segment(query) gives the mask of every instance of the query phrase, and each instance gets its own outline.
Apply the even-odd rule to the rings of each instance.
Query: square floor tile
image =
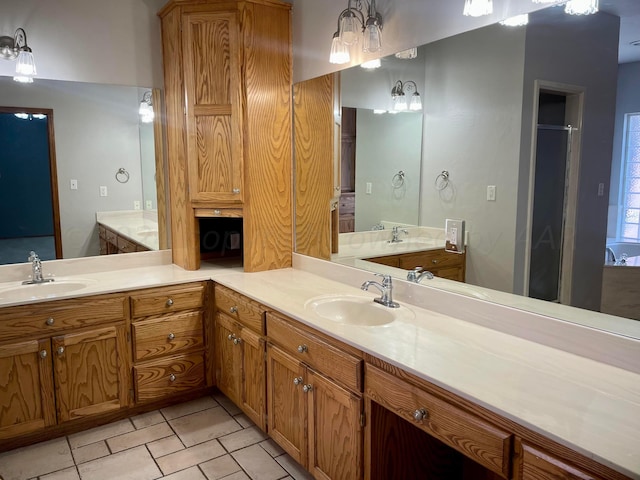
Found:
[[[258,443],[266,439],[266,435],[258,427],[251,427],[229,434],[218,439],[225,449],[230,452]]]
[[[249,476],[254,480],[275,480],[283,478],[287,473],[263,448],[258,445],[254,445],[237,451],[231,454]]]
[[[158,440],[167,437],[172,436],[174,432],[167,423],[161,423],[108,439],[107,443],[112,453],[114,453]]]
[[[195,400],[175,405],[161,409],[161,412],[165,419],[169,420],[211,408],[218,407],[218,403],[211,397],[207,396]]]
[[[111,453],[105,441],[101,441],[73,449],[71,451],[73,455],[76,465],[100,458],[108,455]]]
[[[237,415],[242,413],[241,409],[234,404],[229,398],[222,394],[218,393],[213,395],[213,398],[231,415]]]
[[[69,436],[69,442],[72,448],[76,448],[97,442],[105,440],[109,438],[133,431],[134,427],[128,418],[123,420],[100,426],[92,429],[80,432]]]
[[[287,472],[291,476],[296,480],[313,480],[312,475],[308,472],[299,464],[292,458],[287,454],[285,454],[280,456],[275,459]]]
[[[160,423],[165,422],[165,418],[160,411],[156,410],[135,416],[130,418],[136,429],[144,428]]]
[[[80,478],[76,467],[75,466],[66,469],[39,477],[40,480],[80,480]]]
[[[0,477],[6,480],[22,480],[58,471],[73,466],[74,462],[67,439],[63,437],[10,451],[0,454]]]
[[[79,465],[78,469],[82,480],[153,480],[163,476],[145,446],[140,446],[135,448],[123,451],[112,455]]]
[[[225,451],[217,440],[212,440],[156,459],[157,464],[159,465],[163,473],[166,475],[194,466],[225,454]]]
[[[170,425],[181,440],[188,447],[243,429],[222,407],[216,407],[174,419],[169,421]]]
[[[244,428],[248,428],[256,425],[244,414],[237,414],[239,415],[234,415],[234,419]]]
[[[195,466],[184,470],[180,471],[170,475],[162,477],[163,480],[207,480],[205,476],[199,469],[197,466]]]
[[[268,453],[273,457],[279,456],[285,453],[285,452],[273,439],[269,438],[260,443],[260,446]]]
[[[200,468],[205,474],[208,480],[216,480],[227,477],[229,475],[241,471],[240,467],[230,455],[225,455],[201,464],[200,463]]]
[[[151,453],[154,458],[156,458],[170,454],[180,450],[183,450],[185,447],[177,436],[173,435],[147,444],[147,447]]]

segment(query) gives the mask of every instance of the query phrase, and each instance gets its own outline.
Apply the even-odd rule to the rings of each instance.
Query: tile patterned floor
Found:
[[[249,420],[239,409],[224,396],[217,394],[144,414],[78,433],[0,454],[0,477],[4,480],[140,480],[162,479],[173,480],[311,480],[311,476]]]

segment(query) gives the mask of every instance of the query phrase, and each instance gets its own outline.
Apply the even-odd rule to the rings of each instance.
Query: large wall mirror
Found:
[[[511,27],[495,24],[419,47],[415,58],[384,57],[380,68],[369,70],[357,66],[339,72],[341,126],[345,129],[345,112],[355,112],[355,169],[351,193],[356,197],[352,235],[366,233],[383,225],[403,224],[443,229],[447,218],[466,220],[468,242],[466,284],[435,278],[429,285],[516,307],[638,337],[638,323],[615,320],[612,325],[603,314],[590,317],[588,310],[599,311],[606,243],[619,237],[619,192],[626,113],[639,112],[640,47],[629,43],[640,38],[640,3],[627,0],[606,0],[596,15],[570,16],[558,5],[530,14],[527,26]],[[395,121],[407,113],[392,114],[391,90],[397,81],[414,81],[422,100],[421,124],[410,138],[408,133],[416,127],[393,127]],[[548,256],[547,251],[559,252],[553,272],[558,287],[552,302],[532,299],[538,268]],[[389,269],[356,257],[349,263],[340,258],[339,247],[332,259],[375,272],[391,272],[404,279],[407,272]],[[377,216],[358,207],[377,195],[382,199]],[[393,186],[395,174],[404,171],[404,192]],[[399,198],[414,199],[412,205],[388,210]],[[406,153],[411,143],[418,145],[419,155]],[[448,172],[447,182],[442,182],[443,171]],[[417,220],[406,219],[411,210]],[[305,100],[300,95],[295,105]]]
[[[39,228],[49,220],[29,212],[51,209],[51,195],[56,195],[59,218],[58,258],[71,258],[98,255],[100,251],[96,216],[97,212],[137,212],[149,219],[148,226],[163,220],[166,209],[162,186],[156,173],[158,158],[162,158],[162,141],[158,123],[140,118],[140,104],[145,95],[161,99],[160,92],[151,88],[38,79],[32,84],[25,85],[12,81],[11,77],[0,77],[0,107],[6,107],[3,114],[12,127],[1,132],[3,151],[0,162],[0,185],[3,190],[16,189],[12,202],[2,202],[3,218],[13,218],[17,226],[0,239],[0,258],[3,263],[26,262],[29,250],[37,250],[43,260],[56,258],[42,241],[48,229]],[[27,148],[36,123],[46,125],[38,131],[51,135],[57,172],[51,173],[47,162],[37,162],[33,157],[38,153]],[[167,248],[167,238],[156,238],[153,244],[160,248]],[[22,109],[29,113],[21,119],[13,115]],[[47,110],[48,116],[37,114],[41,110]],[[19,185],[12,183],[12,178],[19,179]],[[51,174],[56,177],[52,183],[48,178]],[[160,171],[160,180],[164,179],[164,173]]]

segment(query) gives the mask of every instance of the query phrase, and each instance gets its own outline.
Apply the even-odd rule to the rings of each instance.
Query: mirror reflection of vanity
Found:
[[[382,58],[382,68],[368,72],[358,66],[342,71],[333,80],[341,94],[342,105],[364,110],[389,109],[391,88],[397,80],[415,80],[424,108],[420,173],[409,178],[419,186],[418,220],[415,228],[443,229],[446,217],[466,219],[468,235],[467,284],[457,284],[436,278],[423,284],[539,313],[607,329],[607,318],[558,304],[530,299],[521,295],[528,289],[529,253],[535,244],[566,241],[565,258],[566,293],[562,303],[597,310],[599,306],[606,228],[608,187],[602,194],[597,194],[598,184],[609,185],[615,121],[619,121],[615,109],[618,68],[618,1],[603,2],[600,15],[568,18],[560,8],[552,7],[530,15],[530,26],[517,29],[493,25],[419,47],[416,62],[421,74],[406,60],[403,68],[395,58]],[[537,129],[536,120],[539,94],[564,90],[566,112],[571,112],[580,97],[580,123],[573,123],[571,148],[580,155],[569,175],[566,216],[568,226],[562,239],[546,236],[531,238],[530,204],[533,190],[532,155]],[[360,172],[364,182],[355,188],[355,222],[358,226],[358,196],[366,197],[367,181],[375,195],[377,184],[390,183],[390,175],[404,168],[401,159],[387,156],[388,170],[381,180],[371,180],[379,171]],[[362,222],[354,235],[376,235],[384,242],[391,238],[388,225],[411,223],[382,216]],[[407,272],[367,262],[366,256],[353,255],[352,266],[405,279]],[[306,247],[312,242],[297,242],[297,252],[322,257]],[[437,188],[438,177],[444,170],[450,174],[446,189]],[[341,258],[342,234],[332,255],[332,259]],[[318,78],[299,83],[294,90],[301,92]],[[387,225],[387,230],[371,232],[371,228],[380,222]],[[494,186],[495,200],[487,200],[487,187]],[[621,333],[631,335],[637,330],[632,324]],[[398,136],[387,135],[388,142],[402,143]],[[297,238],[306,240],[305,231]],[[303,101],[296,96],[296,107]],[[359,157],[356,153],[356,178]]]
[[[156,144],[158,139],[153,122],[142,123],[138,112],[141,99],[150,88],[37,79],[32,85],[19,85],[9,77],[0,77],[0,105],[5,106],[49,109],[53,111],[52,118],[44,121],[52,121],[57,175],[54,191],[58,198],[62,258],[71,258],[98,255],[100,251],[98,228],[96,221],[97,214],[109,212],[106,222],[116,230],[120,227],[124,239],[133,240],[135,235],[142,234],[142,242],[150,249],[167,248],[166,239],[159,236],[158,211],[164,217],[165,206],[161,188],[159,192],[156,187]],[[34,177],[46,176],[47,172],[33,171]],[[20,210],[21,203],[9,207]],[[29,246],[24,258],[18,261],[26,262]],[[165,180],[161,171],[160,180]]]

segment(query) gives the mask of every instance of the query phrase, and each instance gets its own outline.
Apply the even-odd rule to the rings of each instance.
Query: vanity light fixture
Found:
[[[407,81],[403,82],[398,80],[392,89],[391,94],[393,101],[393,107],[396,112],[409,110],[414,111],[418,111],[422,110],[422,105],[421,98],[418,92],[416,83],[412,81]],[[413,90],[415,92],[411,95],[411,99],[408,104],[405,93],[405,89],[408,93]]]
[[[33,83],[33,78],[36,74],[36,69],[31,48],[27,44],[27,37],[24,28],[18,28],[15,32],[14,37],[6,36],[0,36],[0,58],[7,60],[16,60],[16,72],[13,78],[16,81],[22,83]]]
[[[20,113],[16,113],[13,115],[18,118],[24,120],[31,120],[35,119],[39,120],[46,119],[47,115],[43,114],[39,114],[35,113],[36,114]]]
[[[381,66],[381,60],[379,59],[373,59],[375,60],[370,60],[365,62],[360,65],[362,69],[363,68],[367,70],[371,70],[382,67]]]
[[[493,0],[465,0],[463,15],[467,16],[476,17],[493,14]]]
[[[597,0],[569,0],[565,6],[565,13],[573,15],[585,15],[594,14],[598,12],[599,8],[598,3],[600,2]]]
[[[416,58],[418,53],[417,51],[417,47],[413,47],[408,49],[395,53],[395,57],[401,59],[408,60]]]
[[[333,36],[329,62],[335,64],[341,64],[350,62],[349,46],[357,45],[360,34],[364,35],[362,48],[364,52],[374,53],[379,52],[382,48],[382,39],[381,35],[382,23],[382,16],[376,11],[375,0],[348,0],[348,7],[339,14],[337,25],[337,30]],[[364,12],[364,5],[366,5],[366,19]],[[352,2],[356,5],[352,8]]]
[[[520,14],[522,15],[517,15],[506,19],[499,22],[501,25],[511,27],[518,27],[527,25],[529,21],[529,14]]]
[[[153,122],[154,118],[154,114],[152,96],[152,92],[147,90],[144,94],[140,103],[139,111],[140,119],[142,123],[149,123]]]

